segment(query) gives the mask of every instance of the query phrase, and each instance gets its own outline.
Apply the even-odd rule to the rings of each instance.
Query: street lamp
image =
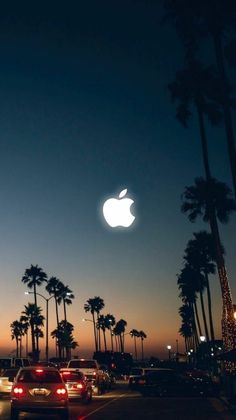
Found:
[[[93,320],[84,318],[82,320],[83,322],[88,321],[93,323]]]
[[[202,335],[200,336],[200,340],[202,343],[206,341],[206,337]]]
[[[171,358],[171,347],[172,349],[171,345],[167,345],[168,353],[168,357],[170,361]]]
[[[47,363],[48,361],[48,349],[49,351],[48,342],[48,303],[50,299],[54,297],[55,296],[49,296],[51,297],[47,298],[41,294],[37,292],[36,293],[36,294],[43,298],[46,302],[46,338],[45,353]],[[34,294],[34,292],[30,292],[26,291],[25,294],[25,295]]]

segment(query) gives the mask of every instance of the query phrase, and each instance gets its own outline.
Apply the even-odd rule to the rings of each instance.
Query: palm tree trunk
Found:
[[[203,297],[203,293],[201,289],[200,292],[200,297],[202,313],[203,320],[205,332],[207,342],[208,340],[209,342],[209,334],[207,322],[206,317],[204,302]]]
[[[134,340],[135,354],[135,358],[137,361],[137,349],[136,338],[134,335]]]
[[[202,331],[200,322],[199,317],[198,311],[197,304],[198,303],[194,302],[194,310],[197,323],[199,334],[199,336],[202,336]],[[195,328],[196,330],[196,325],[194,320]]]
[[[105,329],[103,330],[104,344],[104,350],[107,351],[106,335]]]
[[[211,336],[211,340],[213,341],[215,340],[214,329],[213,322],[212,309],[211,296],[210,289],[209,280],[207,272],[205,272],[205,277],[207,293],[208,306],[209,318],[210,332]]]
[[[67,320],[66,305],[65,300],[63,298],[63,302],[64,314],[64,319],[67,324]]]
[[[97,337],[96,325],[95,321],[95,317],[94,312],[92,312],[93,324],[94,332],[95,348],[95,352],[99,351],[98,350]]]
[[[232,120],[231,112],[229,103],[226,92],[227,80],[224,63],[224,57],[222,45],[221,34],[218,32],[213,35],[215,51],[217,65],[221,79],[221,91],[223,98],[223,102],[222,107],[223,105],[224,120],[226,132],[228,151],[233,182],[234,192],[236,199],[236,151],[234,139]]]
[[[113,335],[111,327],[110,326],[110,330],[111,344],[111,351],[113,352],[114,351],[113,344]]]
[[[143,338],[141,338],[141,346],[142,358],[142,362],[144,359],[144,351]]]

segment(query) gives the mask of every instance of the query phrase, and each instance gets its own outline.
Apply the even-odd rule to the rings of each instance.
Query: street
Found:
[[[107,419],[116,420],[136,419],[155,420],[155,419],[166,420],[234,420],[236,417],[229,412],[224,404],[218,398],[144,398],[137,392],[129,390],[126,382],[118,382],[113,390],[101,396],[94,396],[92,403],[86,407],[80,403],[70,402],[70,420],[109,420]],[[10,420],[10,402],[9,398],[2,398],[0,401],[0,416],[1,420]],[[21,413],[20,419],[28,419],[41,420],[42,418],[54,420],[55,416],[31,414]]]

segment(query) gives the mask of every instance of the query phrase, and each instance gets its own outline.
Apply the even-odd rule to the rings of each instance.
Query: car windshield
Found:
[[[171,371],[165,370],[167,371],[163,370],[165,371],[147,371],[145,372],[149,378],[156,379],[161,379],[159,380],[172,378],[176,375],[175,374],[174,372],[170,370]]]
[[[69,366],[72,367],[81,368],[85,368],[96,369],[96,363],[94,361],[80,360],[73,360],[71,361]]]
[[[36,370],[22,370],[18,378],[18,382],[27,383],[61,383],[62,381],[60,374],[56,371],[50,371],[44,370],[38,369],[40,370],[34,369]]]
[[[80,372],[75,372],[66,371],[62,372],[62,374],[64,382],[73,381],[81,381],[84,377],[82,373]]]

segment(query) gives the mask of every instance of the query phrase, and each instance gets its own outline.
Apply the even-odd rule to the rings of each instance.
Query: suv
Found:
[[[68,420],[69,416],[68,411],[68,393],[64,382],[59,372],[56,368],[48,367],[26,367],[20,369],[13,383],[11,394],[11,419],[14,420],[18,419],[20,411],[29,412],[33,412],[51,414],[59,414],[63,420]]]
[[[93,388],[97,388],[97,394],[101,394],[105,391],[106,387],[106,378],[104,372],[101,370],[97,361],[93,359],[72,359],[67,363],[67,368],[72,368],[79,369],[92,384]]]
[[[30,362],[28,358],[8,357],[0,357],[0,372],[3,372],[5,369],[18,368],[31,365],[30,364]]]

